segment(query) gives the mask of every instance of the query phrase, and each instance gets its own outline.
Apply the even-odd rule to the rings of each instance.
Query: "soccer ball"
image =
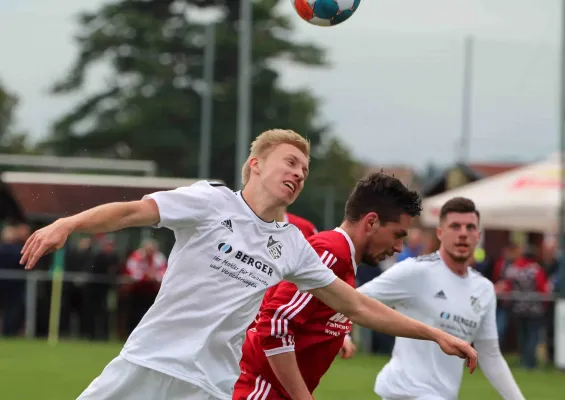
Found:
[[[299,16],[304,20],[314,25],[321,26],[335,26],[349,19],[357,9],[361,0],[291,0],[292,5]]]

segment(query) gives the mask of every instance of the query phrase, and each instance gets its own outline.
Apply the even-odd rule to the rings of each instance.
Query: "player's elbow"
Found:
[[[122,217],[122,221],[125,226],[135,227],[138,226],[147,226],[156,225],[160,220],[159,210],[156,202],[152,199],[141,200],[121,203],[123,212]]]

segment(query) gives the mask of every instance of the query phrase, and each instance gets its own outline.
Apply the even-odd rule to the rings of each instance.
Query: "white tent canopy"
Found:
[[[423,203],[422,223],[427,226],[436,226],[439,221],[439,212],[443,204],[448,200],[457,196],[469,198],[474,201],[481,214],[481,224],[483,228],[510,230],[538,232],[556,232],[559,228],[559,212],[561,193],[561,172],[559,155],[555,155],[541,162],[519,168],[471,183],[456,189],[425,199]]]

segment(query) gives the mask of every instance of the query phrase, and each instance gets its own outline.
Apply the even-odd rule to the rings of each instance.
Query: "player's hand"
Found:
[[[59,219],[53,223],[35,232],[29,237],[21,251],[22,255],[20,262],[21,265],[25,264],[25,269],[32,269],[41,257],[54,251],[58,250],[63,247],[72,230],[67,221],[63,219]]]
[[[466,365],[472,375],[477,366],[477,358],[478,358],[476,350],[468,343],[447,333],[441,331],[436,341],[445,354],[457,356],[466,360]]]
[[[346,337],[342,346],[339,353],[342,359],[349,359],[353,357],[355,355],[356,351],[356,346],[351,339],[352,338]]]

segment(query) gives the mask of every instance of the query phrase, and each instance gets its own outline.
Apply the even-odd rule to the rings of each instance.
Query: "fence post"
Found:
[[[25,320],[25,334],[26,338],[31,339],[35,338],[36,332],[36,318],[37,296],[37,285],[38,281],[37,276],[37,272],[33,271],[27,273],[26,280]]]

